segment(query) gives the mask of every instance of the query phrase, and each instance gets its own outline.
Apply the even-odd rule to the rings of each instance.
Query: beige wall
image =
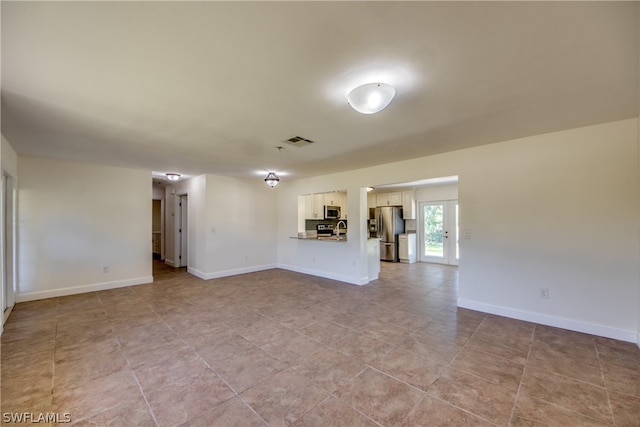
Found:
[[[241,179],[207,175],[207,208],[205,233],[208,257],[207,262],[206,278],[220,277],[276,267],[277,259],[276,232],[277,216],[277,196],[278,188],[267,187],[262,179]]]
[[[455,200],[458,198],[458,184],[448,184],[446,185],[431,185],[423,187],[416,189],[415,194],[415,198],[416,202],[425,201],[432,201]]]
[[[175,229],[176,195],[188,194],[189,240],[189,254],[188,271],[197,276],[206,279],[261,270],[275,267],[277,258],[276,233],[276,198],[277,190],[267,187],[262,180],[251,180],[217,176],[208,174],[195,177],[166,187],[166,220],[167,230],[166,257],[169,264],[174,264],[176,250]]]
[[[640,253],[637,239],[630,238],[638,229],[638,140],[636,119],[618,122],[559,132],[484,147],[470,151],[464,173],[460,174],[461,228],[472,230],[472,239],[461,243],[461,255],[459,304],[464,306],[636,342],[639,308],[636,303],[639,291],[637,279]],[[549,288],[550,299],[539,299],[540,288]]]
[[[151,172],[147,171],[29,157],[20,157],[18,242],[19,256],[19,274],[18,301],[23,301],[152,282],[151,261]]]

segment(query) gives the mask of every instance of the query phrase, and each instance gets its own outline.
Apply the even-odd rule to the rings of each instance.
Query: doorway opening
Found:
[[[420,261],[452,265],[459,265],[459,240],[458,213],[459,209],[457,200],[443,200],[445,201],[419,202],[419,237],[418,242]]]
[[[162,242],[163,242],[163,206],[162,200],[156,199],[152,199],[152,249],[153,259],[158,260],[162,260],[163,258]]]

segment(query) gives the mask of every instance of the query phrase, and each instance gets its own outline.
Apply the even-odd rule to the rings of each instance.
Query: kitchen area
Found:
[[[347,191],[333,191],[332,192],[309,194],[299,196],[298,201],[298,230],[304,230],[299,232],[296,238],[308,240],[320,240],[343,241],[347,241]]]
[[[372,186],[353,187],[343,190],[297,194],[297,231],[285,237],[289,240],[296,240],[300,243],[289,245],[286,255],[300,264],[296,271],[361,285],[377,279],[382,265],[424,262],[457,265],[458,254],[457,235],[457,215],[458,181],[457,176],[452,176]],[[446,260],[442,255],[447,247],[451,248],[452,257]],[[451,215],[446,215],[445,205],[451,207]]]
[[[416,205],[414,191],[376,192],[372,187],[367,196],[367,235],[370,245],[375,245],[376,257],[381,261],[411,263],[416,262]],[[298,230],[301,230],[295,238],[307,240],[326,240],[346,243],[348,224],[347,199],[347,191],[334,191],[330,192],[301,195],[298,201]],[[372,247],[369,252],[373,251]]]
[[[367,196],[367,204],[369,213],[368,222],[368,229],[369,237],[380,239],[380,261],[413,263],[417,261],[416,230],[416,203],[414,190],[384,192],[376,191],[372,187]]]

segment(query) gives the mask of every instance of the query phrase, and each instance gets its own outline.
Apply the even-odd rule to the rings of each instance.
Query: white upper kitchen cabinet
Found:
[[[347,213],[346,192],[342,191],[336,191],[338,192],[333,192],[305,195],[305,219],[324,219],[324,206],[339,206],[341,210],[341,215],[340,219],[347,219]]]
[[[339,192],[339,205],[341,209],[341,214],[340,219],[347,219],[347,193],[345,192]]]
[[[341,197],[339,192],[328,192],[330,193],[325,193],[323,194],[324,198],[324,205],[331,206],[340,206],[340,201]]]
[[[390,193],[377,194],[377,206],[402,206],[402,192],[392,192]]]
[[[347,219],[346,214],[347,216],[347,209],[346,192],[341,191],[334,192],[324,193],[323,198],[324,205],[331,206],[336,206],[340,207],[341,213],[340,219]]]
[[[415,200],[414,191],[403,191],[402,194],[403,219],[416,220],[416,205]]]
[[[373,208],[377,207],[377,196],[374,194],[368,194],[367,197],[367,207],[369,208]]]
[[[305,219],[324,219],[324,194],[310,194],[305,196]]]

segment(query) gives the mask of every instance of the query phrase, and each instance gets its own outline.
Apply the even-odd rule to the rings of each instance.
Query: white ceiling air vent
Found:
[[[310,140],[306,138],[304,138],[300,136],[294,136],[294,137],[284,140],[284,142],[297,147],[303,147],[314,143],[315,141]]]

